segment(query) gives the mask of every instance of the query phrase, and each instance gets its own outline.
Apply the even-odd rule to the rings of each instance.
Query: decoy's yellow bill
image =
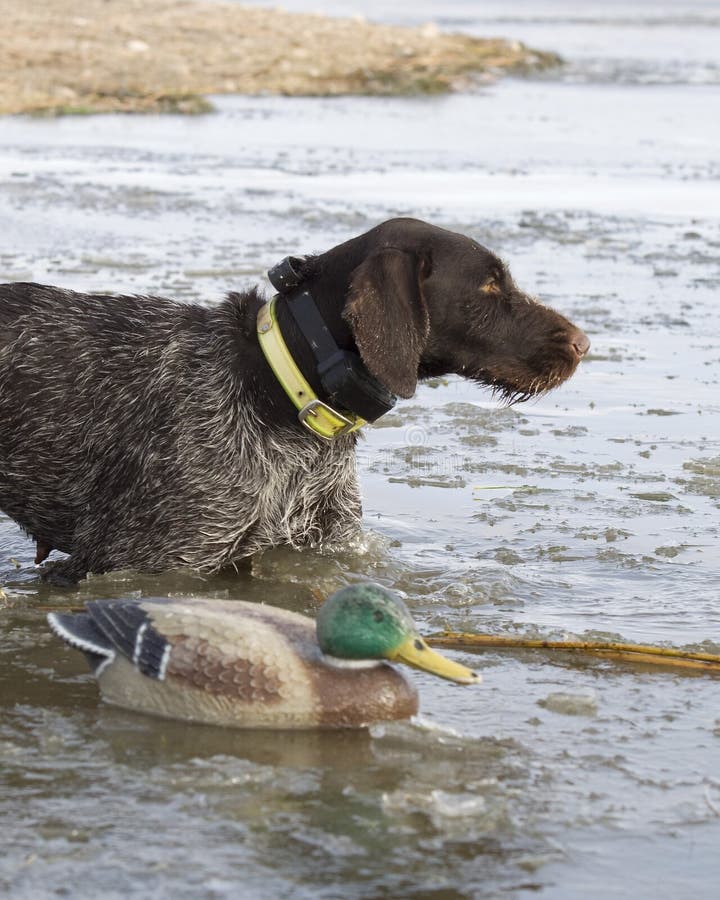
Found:
[[[465,684],[479,683],[482,679],[479,674],[468,668],[447,658],[431,649],[423,639],[416,635],[407,639],[397,647],[389,658],[393,661],[405,663],[410,666],[458,683]]]

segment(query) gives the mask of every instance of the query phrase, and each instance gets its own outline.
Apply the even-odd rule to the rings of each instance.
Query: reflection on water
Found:
[[[541,401],[501,410],[477,388],[453,379],[433,381],[368,432],[359,449],[367,533],[343,554],[296,554],[280,549],[254,560],[250,571],[208,579],[184,571],[156,577],[114,572],[64,592],[37,583],[31,542],[0,516],[0,814],[4,827],[0,887],[8,896],[38,897],[65,890],[74,896],[425,897],[547,896],[557,900],[714,896],[720,874],[717,679],[578,658],[495,651],[455,656],[484,671],[484,684],[472,692],[413,672],[421,693],[421,719],[364,733],[241,733],[164,722],[102,706],[81,658],[47,633],[44,611],[96,597],[162,594],[238,598],[275,603],[313,616],[321,596],[367,576],[403,592],[424,631],[441,628],[600,637],[718,648],[718,500],[720,496],[717,295],[720,279],[717,87],[708,49],[719,24],[711,4],[574,4],[475,4],[453,0],[442,12],[458,28],[507,33],[565,53],[570,65],[552,81],[508,81],[474,95],[424,100],[225,98],[217,115],[203,120],[148,117],[45,121],[5,120],[0,127],[0,278],[42,280],[82,289],[161,293],[210,303],[224,291],[261,281],[266,267],[287,253],[324,249],[392,214],[411,213],[471,234],[507,258],[519,283],[577,320],[592,338],[592,354],[569,384]],[[432,7],[393,5],[396,17],[425,21]]]

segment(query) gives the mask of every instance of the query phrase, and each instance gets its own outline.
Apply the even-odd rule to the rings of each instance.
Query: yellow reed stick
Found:
[[[707,671],[720,671],[720,655],[640,644],[573,640],[552,640],[445,631],[443,633],[427,637],[427,642],[432,646],[462,650],[476,649],[484,647],[506,649],[537,649],[559,651],[582,652],[628,661],[689,668]]]

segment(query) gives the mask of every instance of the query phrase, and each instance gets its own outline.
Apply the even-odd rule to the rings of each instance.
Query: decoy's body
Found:
[[[90,601],[81,614],[52,614],[47,618],[54,632],[87,656],[107,703],[160,716],[212,724],[251,728],[361,727],[378,721],[410,718],[418,709],[417,691],[392,665],[368,657],[377,652],[375,630],[385,627],[387,647],[376,655],[401,660],[466,684],[480,679],[473,672],[433,652],[417,635],[404,604],[397,613],[394,596],[373,584],[343,589],[326,602],[316,623],[301,615],[274,607],[236,601],[155,599]],[[404,658],[405,652],[420,657],[420,661]],[[355,616],[347,617],[347,606],[354,607]]]

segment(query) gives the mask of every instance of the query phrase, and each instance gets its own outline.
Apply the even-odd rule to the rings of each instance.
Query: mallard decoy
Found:
[[[322,605],[316,621],[280,608],[238,601],[157,599],[90,601],[82,614],[49,614],[50,628],[68,644],[84,652],[99,683],[103,698],[111,704],[161,716],[218,725],[257,728],[359,727],[379,721],[407,718],[418,712],[417,690],[386,660],[404,663],[459,683],[479,682],[477,673],[434,652],[418,634],[407,607],[395,594],[375,584],[360,584],[337,591]]]

